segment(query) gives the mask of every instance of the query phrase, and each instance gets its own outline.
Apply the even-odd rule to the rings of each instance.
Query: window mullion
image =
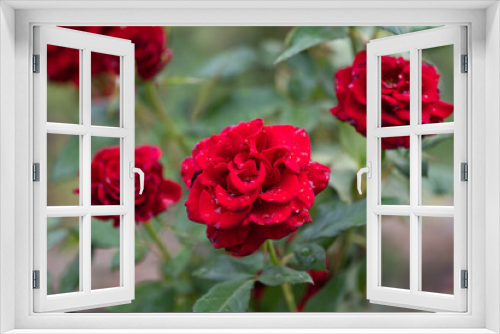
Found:
[[[420,96],[419,87],[419,71],[420,63],[419,50],[413,47],[410,51],[410,126],[412,130],[410,134],[410,209],[414,208],[419,204],[420,160],[419,140],[418,135],[414,133],[413,128],[418,125],[419,105]],[[419,218],[411,209],[410,211],[410,291],[413,293],[417,292],[420,279],[420,247]]]
[[[82,289],[85,292],[90,293],[91,289],[91,216],[89,210],[83,217],[80,241],[80,252],[82,259],[81,263]],[[82,75],[81,94],[82,102],[81,107],[82,125],[88,128],[91,124],[91,54],[89,48],[83,49],[83,58],[81,63]],[[91,134],[88,132],[82,136],[81,176],[82,201],[83,206],[90,209],[91,201]]]

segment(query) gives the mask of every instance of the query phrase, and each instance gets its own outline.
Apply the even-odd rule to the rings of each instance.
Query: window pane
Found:
[[[453,122],[454,85],[454,54],[453,45],[432,48],[421,50],[422,60],[422,70],[421,74],[422,90],[422,96],[421,105],[422,115],[421,120],[423,124],[432,123],[449,122]]]
[[[91,272],[91,290],[100,289],[120,286],[120,216],[101,216],[99,217],[92,217],[91,230],[92,259]]]
[[[454,202],[454,134],[438,134],[440,135],[424,136],[422,139],[422,205],[452,206]]]
[[[80,148],[79,150],[80,141],[79,136],[73,135],[47,134],[47,206],[76,206],[80,205],[79,194],[79,172]]]
[[[381,67],[381,109],[380,122],[381,127],[401,126],[410,124],[410,52],[390,55],[380,57]]]
[[[410,136],[402,137],[389,137],[381,139],[382,164],[381,173],[381,205],[395,204],[402,205],[409,205],[410,178]]]
[[[91,91],[92,95],[91,108],[91,121],[92,125],[120,127],[120,57],[112,55],[104,54],[95,52],[91,52]]]
[[[454,293],[454,281],[453,277],[454,261],[454,245],[453,241],[454,233],[454,227],[453,218],[422,217],[422,291],[450,294]]]
[[[409,289],[410,251],[410,230],[409,217],[395,216],[381,216],[381,274],[381,285],[385,287],[389,287],[405,289]]]
[[[79,278],[80,272],[79,268],[80,264],[79,255],[79,227],[80,217],[69,217],[55,218],[49,217],[47,220],[47,276],[46,280],[47,288],[47,295],[72,292],[79,290]]]
[[[79,82],[80,60],[80,50],[52,45],[47,45],[47,122],[69,123],[76,124],[80,123],[79,98]]]
[[[94,137],[91,138],[92,165],[91,172],[91,205],[120,205],[120,198],[121,180],[120,175],[121,171],[120,138]]]

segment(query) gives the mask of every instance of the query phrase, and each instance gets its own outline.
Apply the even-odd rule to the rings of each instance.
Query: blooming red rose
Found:
[[[109,26],[91,26],[87,27],[64,27],[76,30],[131,40],[135,45],[135,57],[138,75],[144,80],[150,80],[167,65],[172,58],[172,50],[166,46],[167,39],[167,35],[162,27],[141,27],[129,26],[125,27]],[[47,72],[49,80],[60,82],[71,82],[77,86],[79,83],[79,51],[75,49],[59,47],[59,46],[48,45],[47,50]],[[110,74],[114,76],[119,74],[119,57],[94,52],[92,55],[91,68],[91,72],[92,76],[103,74]],[[108,87],[104,87],[106,92],[113,91]],[[108,82],[108,84],[113,84],[113,80]]]
[[[181,196],[181,187],[176,182],[163,178],[163,167],[160,163],[161,151],[158,147],[150,145],[143,145],[135,149],[135,166],[143,171],[145,175],[143,195],[139,195],[139,175],[135,176],[135,218],[136,222],[146,222],[180,200]],[[105,147],[95,154],[91,166],[91,205],[120,205],[120,150],[119,146]],[[119,224],[119,216],[101,216],[96,218],[105,220],[113,218],[115,228]]]
[[[251,254],[267,239],[280,239],[295,231],[302,225],[311,221],[308,211],[314,202],[315,196],[327,186],[330,169],[324,165],[310,162],[310,142],[305,130],[289,125],[264,126],[261,118],[250,122],[228,127],[219,134],[203,140],[194,147],[191,157],[186,158],[182,164],[181,173],[184,181],[191,190],[186,205],[189,219],[195,222],[207,225],[207,236],[215,248],[223,248],[236,255],[243,256]]]
[[[335,87],[338,105],[331,109],[332,114],[341,120],[350,123],[361,134],[366,136],[366,80],[367,76],[366,67],[366,51],[360,51],[354,59],[353,65],[337,71],[335,75]],[[381,95],[382,111],[381,122],[382,126],[394,126],[409,125],[410,115],[409,107],[410,101],[410,62],[402,57],[382,56],[381,60],[382,78]],[[441,122],[453,112],[453,105],[440,100],[440,94],[438,86],[440,76],[434,66],[422,62],[422,120],[424,124]],[[391,149],[401,147],[409,148],[409,137],[395,137],[382,139],[382,149]]]

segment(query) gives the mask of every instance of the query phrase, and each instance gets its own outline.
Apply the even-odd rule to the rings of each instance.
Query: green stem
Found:
[[[290,283],[285,283],[281,285],[282,292],[285,299],[285,301],[290,312],[297,312],[297,309]],[[277,256],[272,240],[268,239],[266,242],[267,248],[270,256],[271,262],[275,265],[280,265],[280,262]]]
[[[157,90],[153,82],[148,81],[144,83],[146,93],[149,99],[153,106],[153,110],[160,119],[165,127],[167,131],[169,136],[178,143],[183,153],[187,155],[191,155],[191,150],[185,141],[183,136],[177,131],[177,128],[169,116],[166,109],[163,104],[160,98]]]
[[[158,234],[155,230],[153,226],[151,221],[148,222],[144,224],[144,226],[151,238],[158,247],[162,255],[164,262],[166,262],[170,259],[170,255],[166,247]]]
[[[351,46],[353,54],[353,56],[356,56],[358,52],[356,42],[356,27],[351,26],[350,28],[349,26],[349,35],[351,42]]]

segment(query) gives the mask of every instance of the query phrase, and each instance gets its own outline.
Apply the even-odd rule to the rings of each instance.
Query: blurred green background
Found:
[[[152,82],[136,82],[136,144],[153,144],[161,147],[165,176],[182,183],[179,172],[181,162],[198,141],[220,131],[227,126],[262,117],[266,124],[290,124],[306,129],[311,139],[312,160],[331,166],[332,172],[329,187],[318,196],[312,209],[313,223],[303,227],[290,246],[283,239],[275,244],[286,252],[307,243],[313,242],[325,250],[330,280],[307,304],[305,311],[351,312],[404,311],[406,310],[370,304],[366,299],[366,271],[365,202],[355,189],[355,174],[366,162],[366,139],[350,126],[331,115],[329,109],[337,105],[333,78],[337,70],[351,65],[356,52],[364,50],[368,40],[430,28],[420,27],[165,27],[174,58]],[[93,310],[91,312],[190,312],[195,302],[219,280],[206,273],[211,268],[219,268],[218,259],[225,258],[224,251],[212,249],[205,235],[205,226],[187,220],[184,204],[188,191],[183,185],[184,199],[150,222],[173,257],[166,263],[141,223],[136,229],[136,298],[131,304]],[[71,292],[78,288],[78,218],[48,220],[49,258],[49,293]],[[429,205],[453,205],[453,137],[448,134],[423,138],[423,201]],[[78,205],[78,196],[74,191],[78,186],[78,138],[62,135],[48,135],[48,205]],[[424,246],[437,256],[424,255],[424,286],[427,291],[453,292],[453,222],[436,218],[425,221]],[[406,218],[384,217],[382,233],[383,285],[406,288],[409,283],[409,263],[408,222]],[[93,219],[92,228],[93,267],[92,289],[119,286],[119,230],[113,228],[112,223]],[[409,149],[384,151],[382,192],[384,204],[408,204]],[[78,123],[79,91],[71,84],[48,82],[48,121]],[[117,86],[114,92],[104,96],[98,92],[101,84],[115,79],[102,76],[92,78],[92,124],[118,124]],[[423,60],[436,66],[441,76],[440,87],[442,100],[453,103],[453,51],[449,46],[422,51]],[[252,298],[249,311],[276,312],[287,311],[278,287],[266,287],[261,299]],[[108,138],[96,138],[92,143],[93,154],[100,148],[117,143]],[[263,257],[258,253],[240,261],[257,269]],[[308,284],[293,285],[295,300],[300,300]],[[291,45],[304,50],[276,63],[280,56],[292,54]],[[165,122],[173,123],[179,136],[174,136]],[[309,46],[313,37],[321,42]]]

